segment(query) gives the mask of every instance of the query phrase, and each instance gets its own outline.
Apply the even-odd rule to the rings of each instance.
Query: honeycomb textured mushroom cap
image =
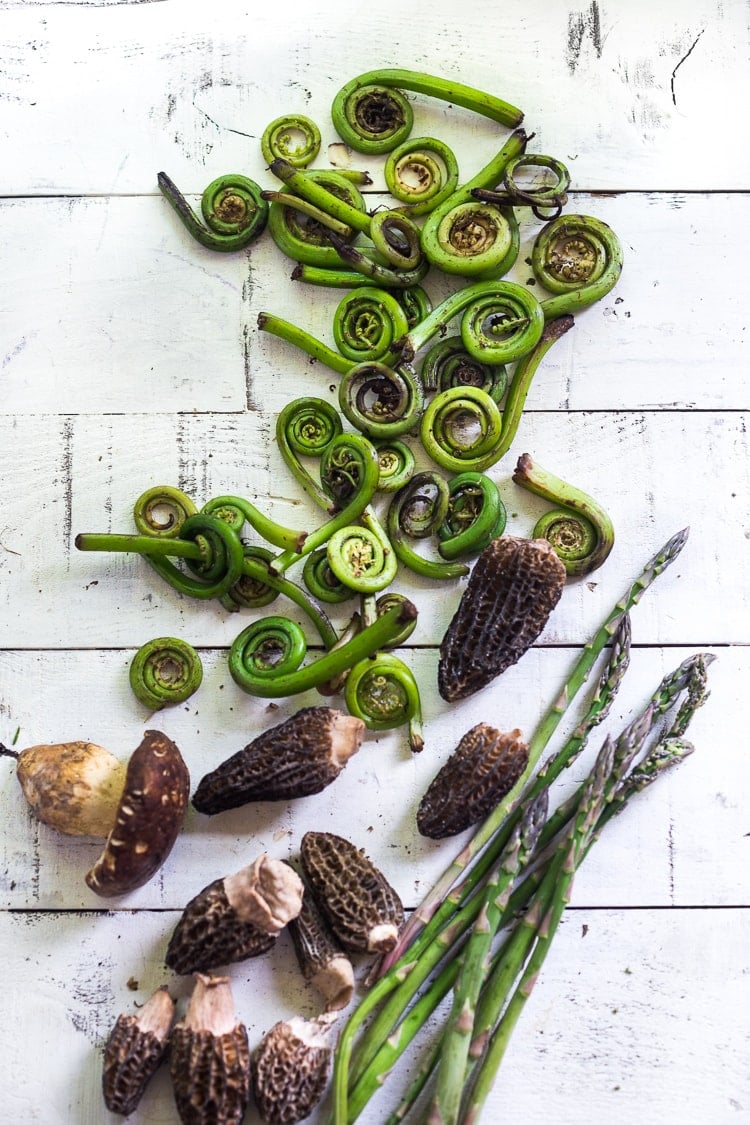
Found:
[[[168,1036],[173,1020],[175,1005],[164,986],[152,996],[136,1015],[124,1014],[119,1016],[111,1032],[104,1050],[102,1089],[105,1105],[113,1113],[128,1116],[136,1109],[151,1078],[158,1068],[166,1052]]]
[[[529,749],[518,729],[504,734],[483,722],[473,727],[462,737],[457,748],[436,775],[422,798],[417,813],[417,826],[421,835],[435,839],[455,835],[482,820],[513,787],[522,774],[528,761]]]
[[[547,540],[502,536],[491,541],[477,559],[458,607],[441,643],[438,670],[438,690],[448,703],[464,699],[489,684],[493,679],[518,661],[541,633],[562,594],[566,579],[565,567]]]

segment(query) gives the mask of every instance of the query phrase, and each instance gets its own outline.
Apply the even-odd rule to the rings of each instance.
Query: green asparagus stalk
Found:
[[[407,923],[396,946],[384,960],[382,968],[383,973],[401,957],[424,925],[428,923],[453,884],[475,859],[504,821],[537,765],[541,756],[573,699],[586,682],[598,656],[617,631],[622,619],[639,600],[651,584],[680,554],[688,537],[689,529],[685,528],[670,539],[649,562],[583,649],[558,697],[538,727],[529,745],[529,760],[526,770],[514,787],[485,820],[469,843],[448,867]]]

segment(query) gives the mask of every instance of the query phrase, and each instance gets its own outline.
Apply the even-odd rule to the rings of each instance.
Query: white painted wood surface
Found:
[[[420,606],[419,627],[405,655],[424,689],[426,751],[410,757],[401,732],[371,736],[334,785],[318,798],[207,817],[193,813],[158,879],[105,909],[82,881],[99,848],[94,840],[66,840],[32,820],[21,801],[11,759],[1,759],[0,919],[6,978],[0,1010],[4,1120],[82,1125],[108,1120],[99,1096],[100,1050],[113,1021],[167,979],[182,998],[188,987],[162,970],[165,943],[182,905],[202,886],[265,850],[284,858],[309,827],[330,827],[363,846],[413,907],[457,847],[419,838],[412,817],[424,787],[466,729],[481,719],[531,732],[588,636],[654,550],[680,526],[692,526],[688,548],[633,613],[634,661],[607,729],[616,730],[647,699],[661,676],[693,651],[712,651],[711,699],[690,728],[697,753],[611,825],[579,874],[570,910],[516,1034],[485,1117],[490,1125],[513,1115],[530,1122],[750,1123],[750,946],[745,699],[750,669],[748,413],[746,299],[748,147],[743,141],[750,15],[740,0],[485,3],[436,0],[417,16],[392,0],[366,6],[284,4],[255,13],[235,0],[211,8],[191,2],[6,3],[2,12],[0,228],[4,265],[0,279],[0,741],[18,745],[89,737],[126,758],[149,726],[166,731],[182,747],[194,781],[265,726],[318,699],[314,693],[269,707],[240,693],[226,671],[226,648],[247,618],[178,598],[140,561],[74,552],[76,532],[128,530],[133,499],[153,483],[176,483],[201,502],[221,492],[240,491],[290,525],[319,519],[286,473],[272,439],[275,412],[302,391],[332,398],[335,377],[254,328],[261,309],[287,316],[326,340],[339,296],[289,281],[290,265],[267,239],[239,255],[216,255],[192,242],[155,188],[161,168],[196,199],[212,177],[238,168],[270,187],[257,140],[270,119],[293,109],[312,115],[331,144],[330,101],[342,82],[375,66],[410,66],[474,84],[523,106],[535,149],[567,161],[575,188],[568,208],[598,215],[617,229],[627,253],[623,280],[611,296],[585,313],[543,364],[511,454],[493,470],[511,512],[509,530],[528,535],[542,506],[510,482],[515,459],[522,451],[601,498],[618,528],[616,549],[594,582],[571,584],[536,647],[490,688],[460,706],[445,706],[434,690],[436,647],[461,593],[400,576],[399,584]],[[130,695],[126,671],[134,650],[149,637],[173,633],[196,643],[205,662],[205,684],[185,706],[151,716]],[[254,1042],[277,1018],[316,1011],[284,937],[270,959],[232,968],[239,1010]],[[498,129],[459,110],[415,98],[416,129],[452,143],[468,175],[495,151]],[[159,1074],[132,1121],[175,1121],[168,1080]],[[535,224],[525,223],[516,280],[524,281]],[[381,1125],[389,1092],[361,1118],[366,1125]],[[557,787],[561,797],[584,772],[590,754]],[[368,160],[377,205],[382,161]],[[451,286],[431,276],[425,285],[436,300]]]

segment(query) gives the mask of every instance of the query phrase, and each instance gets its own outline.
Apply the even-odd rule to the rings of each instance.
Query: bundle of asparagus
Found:
[[[574,874],[609,820],[667,769],[693,752],[684,736],[693,714],[707,699],[706,670],[713,657],[704,653],[695,654],[664,678],[642,712],[614,739],[607,737],[586,780],[548,816],[548,797],[551,784],[581,753],[593,728],[607,716],[630,661],[630,611],[650,584],[681,552],[688,530],[676,534],[650,562],[581,653],[563,689],[531,738],[528,769],[434,886],[401,934],[398,944],[381,962],[378,979],[370,988],[342,1031],[335,1057],[333,1125],[352,1123],[382,1084],[390,1070],[451,990],[454,995],[438,1040],[388,1124],[402,1121],[423,1095],[425,1125],[472,1125],[477,1121],[517,1021],[536,980],[570,896]],[[534,774],[538,761],[567,709],[610,641],[607,659],[584,716],[562,747]],[[670,725],[654,734],[667,714],[674,711]]]

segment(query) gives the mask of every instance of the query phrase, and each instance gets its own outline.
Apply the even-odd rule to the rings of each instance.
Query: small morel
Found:
[[[401,900],[391,885],[360,849],[343,837],[327,832],[307,832],[301,841],[301,857],[303,868],[316,900],[335,935],[345,950],[352,952],[387,952],[395,945],[404,916]]]
[[[276,1023],[264,1038],[250,1060],[253,1095],[262,1119],[268,1125],[294,1125],[308,1117],[324,1095],[331,1070],[332,1051],[328,1039],[333,1017],[325,1015],[309,1021],[298,1017]]]
[[[354,974],[352,964],[332,934],[310,891],[306,888],[303,897],[302,908],[298,916],[289,923],[289,930],[304,979],[310,984],[326,999],[326,1011],[335,1011],[346,1007],[351,1001],[354,991]]]
[[[175,1005],[165,986],[156,991],[136,1015],[123,1014],[119,1016],[111,1032],[104,1050],[102,1089],[105,1105],[112,1112],[126,1117],[135,1111],[151,1078],[158,1068],[166,1052],[169,1032],[173,1021]]]
[[[478,558],[460,602],[441,644],[438,671],[438,686],[441,697],[450,702],[466,698],[487,685],[497,676],[519,660],[540,634],[562,594],[566,579],[565,567],[547,540],[502,536],[491,541]]]
[[[518,729],[505,734],[484,723],[479,723],[464,734],[456,749],[431,782],[420,803],[417,813],[417,829],[424,836],[436,839],[454,835],[483,819],[512,788],[523,772],[528,761],[529,749]]]
[[[204,971],[265,953],[274,945],[279,931],[301,910],[303,889],[300,878],[290,866],[282,861],[270,859],[264,854],[251,864],[233,875],[215,881],[206,887],[188,903],[170,939],[166,957],[166,966],[181,974]]]
[[[361,746],[365,725],[361,719],[329,707],[309,707],[300,710],[289,719],[265,732],[202,778],[193,796],[192,802],[197,811],[211,815],[255,801],[290,800],[318,793],[334,781],[349,760]]]
[[[213,977],[197,974],[195,986],[184,1019],[175,1026],[171,1038],[170,1065],[175,1101],[181,1123],[188,1125],[240,1125],[250,1098],[250,1055],[246,1028],[236,1018],[229,980],[225,977]]]

